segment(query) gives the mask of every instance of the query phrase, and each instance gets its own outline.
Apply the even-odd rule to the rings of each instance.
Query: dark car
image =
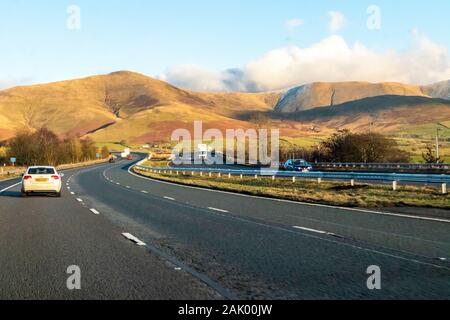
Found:
[[[286,161],[286,163],[284,165],[285,170],[290,171],[308,172],[313,170],[313,165],[308,162],[304,160],[300,159],[293,159]]]

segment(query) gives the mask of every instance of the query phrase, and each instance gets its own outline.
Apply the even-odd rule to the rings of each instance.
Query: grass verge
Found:
[[[349,182],[340,181],[324,181],[320,184],[315,180],[298,180],[294,184],[291,179],[283,178],[278,178],[274,181],[269,177],[261,177],[257,180],[253,177],[246,177],[242,179],[238,176],[225,176],[219,177],[215,173],[211,179],[208,175],[201,177],[198,172],[193,177],[191,173],[184,175],[151,173],[133,169],[136,173],[159,180],[172,182],[184,185],[195,186],[218,190],[228,191],[251,195],[311,203],[350,207],[368,208],[385,207],[408,207],[450,209],[450,194],[444,195],[437,188],[423,187],[400,186],[399,191],[393,191],[390,186],[362,184],[356,184],[353,188]],[[156,168],[165,168],[168,161],[151,161],[144,164]]]

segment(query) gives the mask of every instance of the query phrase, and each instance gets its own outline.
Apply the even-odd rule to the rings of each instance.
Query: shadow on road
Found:
[[[0,197],[5,197],[18,198],[22,197],[21,192],[7,191],[6,191],[2,193],[1,192]]]
[[[21,198],[23,197],[21,193],[22,192],[12,191],[6,191],[2,193],[1,192],[0,197],[17,198]],[[52,194],[40,193],[33,193],[35,194],[30,194],[26,197],[29,198],[45,198],[54,197],[56,196]]]

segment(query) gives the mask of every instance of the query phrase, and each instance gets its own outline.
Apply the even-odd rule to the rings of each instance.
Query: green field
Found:
[[[145,153],[149,150],[144,149],[142,146],[132,145],[127,145],[126,147],[118,142],[96,142],[97,147],[100,149],[106,146],[110,152],[119,152],[119,153],[123,152],[125,148],[129,148],[133,152],[141,152]]]

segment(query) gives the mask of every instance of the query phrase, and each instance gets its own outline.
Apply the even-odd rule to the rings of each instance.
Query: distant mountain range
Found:
[[[303,111],[319,107],[325,107],[334,106],[349,102],[377,96],[398,96],[434,98],[450,100],[450,81],[445,81],[427,86],[417,86],[398,83],[388,83],[347,82],[329,83],[314,83],[305,85],[288,90],[281,98],[275,108],[276,111],[287,113]]]
[[[436,98],[438,98],[450,100],[450,80],[448,81],[444,81],[431,85],[422,87],[423,92],[431,97]]]
[[[272,121],[272,125],[281,129],[283,135],[290,136],[331,132],[337,129],[347,128],[355,130],[367,130],[368,125],[385,132],[401,131],[407,127],[434,125],[438,122],[450,123],[450,80],[423,87],[398,83],[381,83],[375,84],[363,82],[313,83],[281,92],[259,93],[201,93],[177,88],[164,82],[135,73],[123,71],[110,74],[48,84],[11,88],[0,92],[0,140],[11,138],[16,132],[25,129],[35,129],[45,126],[62,136],[90,136],[99,141],[117,141],[126,140],[133,143],[142,143],[160,140],[169,140],[173,130],[179,128],[191,129],[194,120],[203,120],[206,129],[249,128],[255,126],[248,121],[254,113],[265,113]]]

